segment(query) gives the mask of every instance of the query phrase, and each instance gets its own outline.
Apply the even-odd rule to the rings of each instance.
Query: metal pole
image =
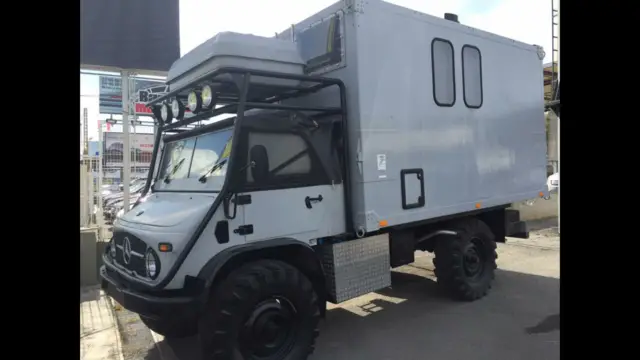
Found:
[[[136,127],[137,118],[135,114],[132,114],[132,118],[133,120],[131,121],[133,133],[133,138],[136,139],[137,137],[137,125]],[[133,164],[132,166],[133,172],[137,179],[138,166],[137,168],[137,159],[135,155],[136,153],[134,152]]]
[[[558,115],[557,128],[557,143],[558,165],[558,178],[560,179],[560,118]],[[560,47],[560,39],[559,41],[560,33],[560,14],[558,9],[558,39],[558,87],[560,82],[560,60],[561,56]],[[560,233],[560,181],[558,183],[558,233]]]
[[[98,192],[97,203],[96,220],[98,227],[98,231],[99,239],[103,241],[103,222],[102,203],[103,167],[102,163],[103,159],[103,144],[102,121],[98,119],[98,172]]]
[[[95,194],[94,187],[94,183],[92,174],[91,163],[91,158],[87,156],[86,160],[89,165],[89,171],[87,171],[87,175],[86,180],[88,188],[88,221],[87,226],[88,226],[94,223],[92,217],[93,219],[94,199]]]
[[[122,89],[122,116],[123,138],[123,171],[122,175],[123,187],[123,208],[126,212],[129,208],[130,186],[130,173],[131,169],[130,166],[131,154],[130,133],[129,110],[129,72],[126,70],[122,70],[121,73],[122,81],[121,79]]]
[[[560,119],[558,116],[558,126],[557,124],[558,131],[557,129],[558,137],[558,178],[560,179],[560,148],[559,144],[560,134]],[[558,183],[558,199],[557,203],[558,215],[558,233],[560,233],[560,181]]]

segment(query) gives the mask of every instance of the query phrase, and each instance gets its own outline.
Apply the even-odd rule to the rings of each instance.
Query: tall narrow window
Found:
[[[455,89],[454,54],[453,46],[451,42],[447,40],[437,38],[432,41],[432,64],[433,86],[433,92],[434,100],[438,106],[450,107],[454,105],[456,100]]]
[[[482,70],[481,55],[480,51],[477,47],[469,45],[464,45],[462,49],[462,59],[463,83],[464,101],[467,107],[476,109],[481,107],[483,102],[482,75]]]

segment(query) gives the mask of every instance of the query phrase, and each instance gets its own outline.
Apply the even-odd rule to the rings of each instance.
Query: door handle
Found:
[[[305,204],[308,209],[311,209],[312,207],[311,201],[317,202],[321,202],[323,199],[322,195],[318,195],[318,197],[314,198],[312,198],[308,196],[305,199]]]

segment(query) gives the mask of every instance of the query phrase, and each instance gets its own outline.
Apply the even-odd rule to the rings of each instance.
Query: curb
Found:
[[[116,333],[116,341],[115,348],[116,346],[117,356],[116,354],[118,360],[124,360],[123,347],[122,345],[123,343],[121,327],[117,319],[117,317],[114,303],[112,298],[101,291],[101,294],[105,297],[108,304],[109,304],[110,312],[112,316]]]

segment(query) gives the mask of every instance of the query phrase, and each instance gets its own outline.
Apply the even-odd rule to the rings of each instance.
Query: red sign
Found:
[[[152,114],[152,112],[150,108],[146,107],[144,103],[135,103],[135,113],[138,114],[143,114],[141,113],[148,114]]]
[[[151,115],[152,113],[151,109],[147,107],[146,107],[144,103],[135,103],[135,113],[138,114],[147,114]],[[190,114],[190,110],[189,109],[185,109],[185,113],[188,114]]]

